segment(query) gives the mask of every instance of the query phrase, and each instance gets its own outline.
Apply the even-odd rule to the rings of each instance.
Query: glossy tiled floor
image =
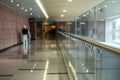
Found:
[[[61,56],[59,53],[59,51],[57,49],[56,41],[44,40],[45,41],[36,40],[38,41],[33,41],[31,45],[27,46],[19,45],[9,49],[1,53],[0,54],[0,80],[68,80],[68,77],[66,69]]]

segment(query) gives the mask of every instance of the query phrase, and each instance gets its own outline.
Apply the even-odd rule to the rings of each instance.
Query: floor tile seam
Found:
[[[36,61],[26,61],[29,62],[45,62],[47,60],[38,60]]]
[[[6,75],[0,75],[0,77],[4,77],[13,76],[12,74],[6,74],[8,75],[4,74]]]
[[[120,70],[120,68],[97,68],[97,70]]]
[[[19,69],[19,71],[24,71],[35,70],[35,71],[46,70],[44,69]]]
[[[69,74],[67,73],[46,73],[51,75],[54,74]]]
[[[94,72],[84,73],[86,72],[81,72],[79,73],[75,73],[78,74],[96,74]]]

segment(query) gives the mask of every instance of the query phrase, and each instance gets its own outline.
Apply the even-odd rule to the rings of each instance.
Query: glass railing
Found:
[[[74,79],[75,80],[120,80],[120,75],[119,77],[120,71],[120,50],[119,48],[115,48],[107,45],[100,42],[95,41],[91,39],[78,35],[75,35],[63,32],[59,32],[58,40],[60,49],[62,54],[66,60],[67,64],[73,75]]]

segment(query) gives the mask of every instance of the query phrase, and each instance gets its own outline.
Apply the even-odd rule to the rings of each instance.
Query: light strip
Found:
[[[75,79],[76,80],[78,80],[75,69],[74,68],[71,63],[72,62],[68,62],[70,68],[72,72]]]
[[[48,68],[49,64],[49,60],[46,61],[45,71],[43,76],[43,80],[46,80]]]
[[[47,19],[49,18],[49,17],[46,12],[44,8],[43,7],[43,6],[40,1],[41,0],[35,0],[37,4],[40,8]]]

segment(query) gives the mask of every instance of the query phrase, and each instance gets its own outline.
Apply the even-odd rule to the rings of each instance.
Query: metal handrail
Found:
[[[61,31],[57,32],[61,34],[61,35],[71,37],[76,39],[79,40],[86,42],[100,48],[104,50],[106,50],[114,53],[118,55],[120,55],[120,49],[110,46],[103,44],[99,42],[86,37],[78,35],[68,33],[64,32],[59,32]]]

